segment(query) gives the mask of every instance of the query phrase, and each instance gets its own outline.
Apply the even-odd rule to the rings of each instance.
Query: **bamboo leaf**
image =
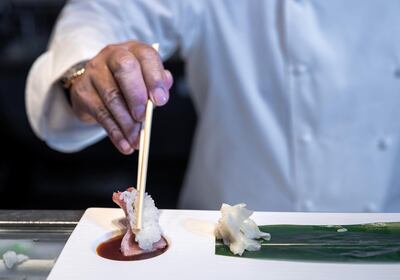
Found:
[[[272,237],[270,241],[261,241],[261,250],[253,252],[246,251],[241,257],[261,259],[289,260],[308,261],[341,262],[400,262],[400,223],[370,223],[368,224],[323,226],[309,225],[277,225],[259,226],[260,230],[271,233]],[[224,245],[220,240],[216,240],[215,253],[219,255],[240,257],[232,254],[227,246]]]

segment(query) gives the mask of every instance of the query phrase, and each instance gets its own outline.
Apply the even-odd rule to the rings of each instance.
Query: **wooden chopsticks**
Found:
[[[141,230],[142,226],[142,221],[144,202],[144,198],[146,186],[147,174],[149,151],[152,120],[153,110],[154,106],[152,101],[150,99],[147,101],[146,108],[145,121],[142,123],[140,131],[140,139],[138,161],[137,187],[137,195],[138,195],[136,208],[136,230]],[[160,45],[154,44],[151,46],[158,51]]]

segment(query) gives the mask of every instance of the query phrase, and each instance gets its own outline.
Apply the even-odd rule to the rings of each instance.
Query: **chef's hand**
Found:
[[[169,96],[169,90],[172,86],[173,80],[171,73],[164,68],[157,51],[150,46],[136,41],[129,41],[124,43],[107,46],[92,59],[87,62],[85,69],[85,73],[74,80],[70,92],[72,107],[79,119],[87,123],[99,123],[107,132],[108,136],[122,154],[131,154],[138,145],[139,139],[140,122],[144,119],[146,102],[150,98],[156,106],[161,106],[167,103]]]

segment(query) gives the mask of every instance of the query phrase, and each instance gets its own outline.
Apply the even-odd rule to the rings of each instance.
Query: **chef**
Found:
[[[400,212],[400,2],[396,0],[385,1],[264,0],[244,1],[230,0],[138,0],[122,1],[102,0],[68,1],[58,20],[48,50],[38,58],[30,70],[26,91],[26,104],[30,122],[36,134],[52,148],[65,152],[79,151],[107,136],[122,154],[132,154],[137,147],[139,127],[144,115],[144,104],[150,97],[158,107],[167,104],[173,78],[161,63],[178,49],[186,64],[186,72],[196,110],[199,118],[189,167],[180,199],[180,208],[218,209],[222,202],[231,203],[246,202],[251,209],[281,211]],[[155,42],[160,44],[159,55],[150,45]]]

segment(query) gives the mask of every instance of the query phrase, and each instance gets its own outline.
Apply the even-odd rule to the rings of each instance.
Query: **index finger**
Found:
[[[148,97],[148,95],[140,64],[133,54],[126,50],[121,49],[109,57],[108,66],[120,88],[127,104],[130,112],[136,121],[140,121],[144,118],[145,107]]]
[[[167,77],[166,72],[163,65],[160,57],[157,50],[147,45],[143,45],[142,47],[132,49],[133,53],[138,60],[140,64],[142,71],[144,80],[150,97],[157,106],[161,106],[167,103],[169,97],[169,93],[168,91],[169,87],[168,83],[169,77]]]

